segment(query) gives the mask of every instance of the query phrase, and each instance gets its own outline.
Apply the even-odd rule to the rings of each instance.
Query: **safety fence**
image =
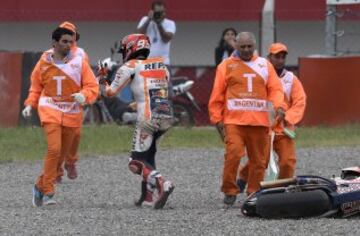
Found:
[[[360,15],[360,4],[355,5],[348,5],[337,7],[335,14],[336,16],[336,30],[335,34],[336,40],[336,47],[335,49],[336,55],[353,55],[355,54],[360,55],[360,43],[359,45],[360,37],[360,29],[359,25]]]

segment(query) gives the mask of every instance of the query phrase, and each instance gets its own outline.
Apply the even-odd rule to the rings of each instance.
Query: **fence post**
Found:
[[[266,56],[267,54],[267,47],[275,41],[275,37],[274,30],[275,32],[274,19],[274,0],[266,0],[262,11],[261,28],[260,42],[261,42],[260,48],[260,52],[261,56]]]
[[[326,21],[325,26],[325,46],[326,54],[335,56],[336,54],[336,9],[336,5],[332,5],[328,4],[327,5]]]

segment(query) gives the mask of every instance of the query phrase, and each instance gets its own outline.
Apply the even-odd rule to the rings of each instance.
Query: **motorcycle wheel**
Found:
[[[95,103],[96,104],[89,105],[84,108],[83,115],[83,124],[86,125],[91,125],[95,124],[97,125],[102,123],[103,122],[102,118],[101,111],[100,107]]]
[[[298,218],[319,216],[331,210],[331,200],[328,194],[324,190],[318,190],[299,192],[288,192],[259,195],[256,204],[256,213],[260,216],[266,218]]]
[[[173,104],[174,122],[173,126],[180,126],[189,128],[193,126],[194,126],[195,122],[192,113],[189,108],[188,108],[184,105],[176,103]]]

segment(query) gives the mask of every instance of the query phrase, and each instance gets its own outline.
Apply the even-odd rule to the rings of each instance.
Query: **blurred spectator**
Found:
[[[216,66],[221,63],[223,59],[228,58],[234,50],[235,44],[235,38],[237,34],[236,30],[233,28],[225,28],[227,29],[223,30],[221,40],[220,38],[219,45],[216,47],[215,52],[215,62]]]
[[[151,43],[151,48],[149,57],[156,57],[160,56],[164,58],[165,65],[170,65],[170,44],[171,40],[174,36],[176,31],[176,27],[175,22],[169,19],[165,18],[166,14],[164,2],[162,1],[154,1],[152,4],[147,16],[144,16],[140,21],[137,27],[138,32],[149,36]]]

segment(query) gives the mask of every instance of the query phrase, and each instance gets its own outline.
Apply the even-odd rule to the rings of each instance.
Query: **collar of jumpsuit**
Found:
[[[244,61],[240,58],[240,52],[238,50],[234,50],[234,52],[232,54],[232,58],[237,59],[235,60],[240,60]],[[250,61],[253,61],[257,59],[259,57],[254,53]]]

